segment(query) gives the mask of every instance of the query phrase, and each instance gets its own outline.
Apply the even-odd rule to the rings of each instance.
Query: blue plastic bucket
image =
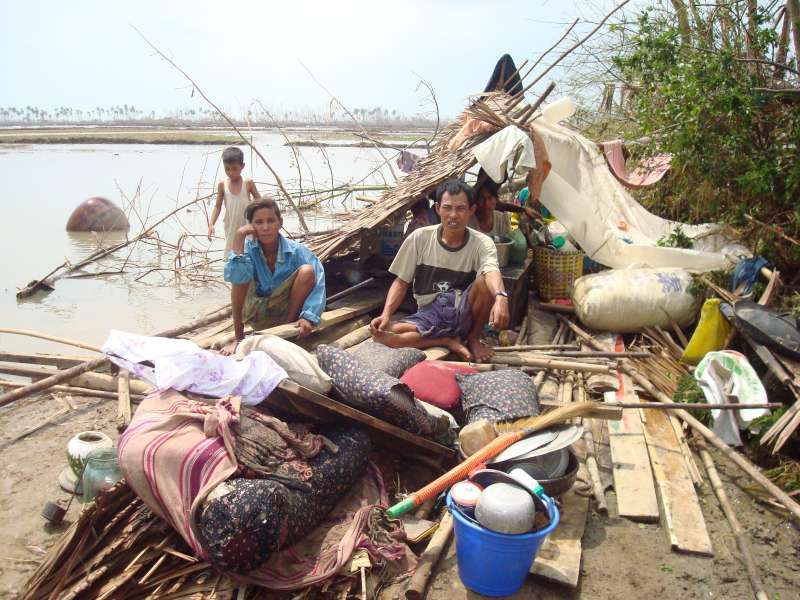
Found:
[[[493,532],[464,516],[454,504],[448,492],[447,505],[453,516],[459,577],[465,586],[475,592],[488,596],[505,596],[513,594],[521,588],[537,554],[538,550],[546,537],[558,524],[560,517],[558,510],[554,502],[548,498],[547,506],[550,522],[546,528],[533,533],[512,535]]]

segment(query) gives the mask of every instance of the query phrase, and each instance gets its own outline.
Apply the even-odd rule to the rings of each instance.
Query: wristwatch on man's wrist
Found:
[[[499,296],[509,299],[509,294],[505,291],[500,291],[495,294],[495,297]]]

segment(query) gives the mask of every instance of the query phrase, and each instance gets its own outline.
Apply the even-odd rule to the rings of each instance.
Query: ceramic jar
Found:
[[[105,448],[113,448],[114,444],[110,437],[104,433],[99,431],[85,431],[74,436],[68,443],[66,452],[68,463],[73,472],[77,478],[81,477],[88,454],[93,450]]]

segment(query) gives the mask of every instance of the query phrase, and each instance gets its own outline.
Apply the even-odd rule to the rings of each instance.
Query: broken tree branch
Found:
[[[606,22],[611,16],[632,0],[624,0],[606,15],[591,32],[585,36],[564,52],[524,89],[521,96],[515,102],[521,101],[522,95],[542,79],[556,66],[565,58],[576,49],[582,45],[598,31]],[[516,104],[513,103],[509,108],[513,108]]]
[[[240,130],[228,116],[210,99],[190,76],[180,67],[160,50],[135,26],[130,25],[144,41],[164,60],[184,76],[203,99],[213,108],[217,111],[242,140],[242,141],[252,149],[272,174],[276,181],[280,189],[298,217],[299,223],[305,234],[308,233],[309,229],[301,212],[295,203],[286,188],[280,176],[262,154],[255,146]]]
[[[60,267],[52,271],[42,279],[33,281],[17,293],[17,298],[23,298],[31,295],[41,284],[45,278],[49,277],[61,268],[65,268],[63,275],[72,272],[130,245],[148,237],[153,230],[162,223],[179,212],[193,205],[206,199],[207,197],[196,198],[178,207],[133,238],[115,245],[109,248],[97,251],[85,259],[73,265],[69,265],[65,263]]]

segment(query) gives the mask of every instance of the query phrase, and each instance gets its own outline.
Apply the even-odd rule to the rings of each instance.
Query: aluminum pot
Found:
[[[510,237],[504,236],[491,236],[495,244],[497,251],[499,267],[503,268],[508,265],[512,247],[514,243]]]
[[[569,461],[565,472],[562,476],[550,479],[539,479],[538,481],[548,496],[555,497],[561,496],[571,489],[577,478],[579,467],[579,461],[574,453],[570,448],[569,453]],[[536,469],[529,469],[530,465],[522,461],[513,464],[513,468],[520,468],[533,477]]]

